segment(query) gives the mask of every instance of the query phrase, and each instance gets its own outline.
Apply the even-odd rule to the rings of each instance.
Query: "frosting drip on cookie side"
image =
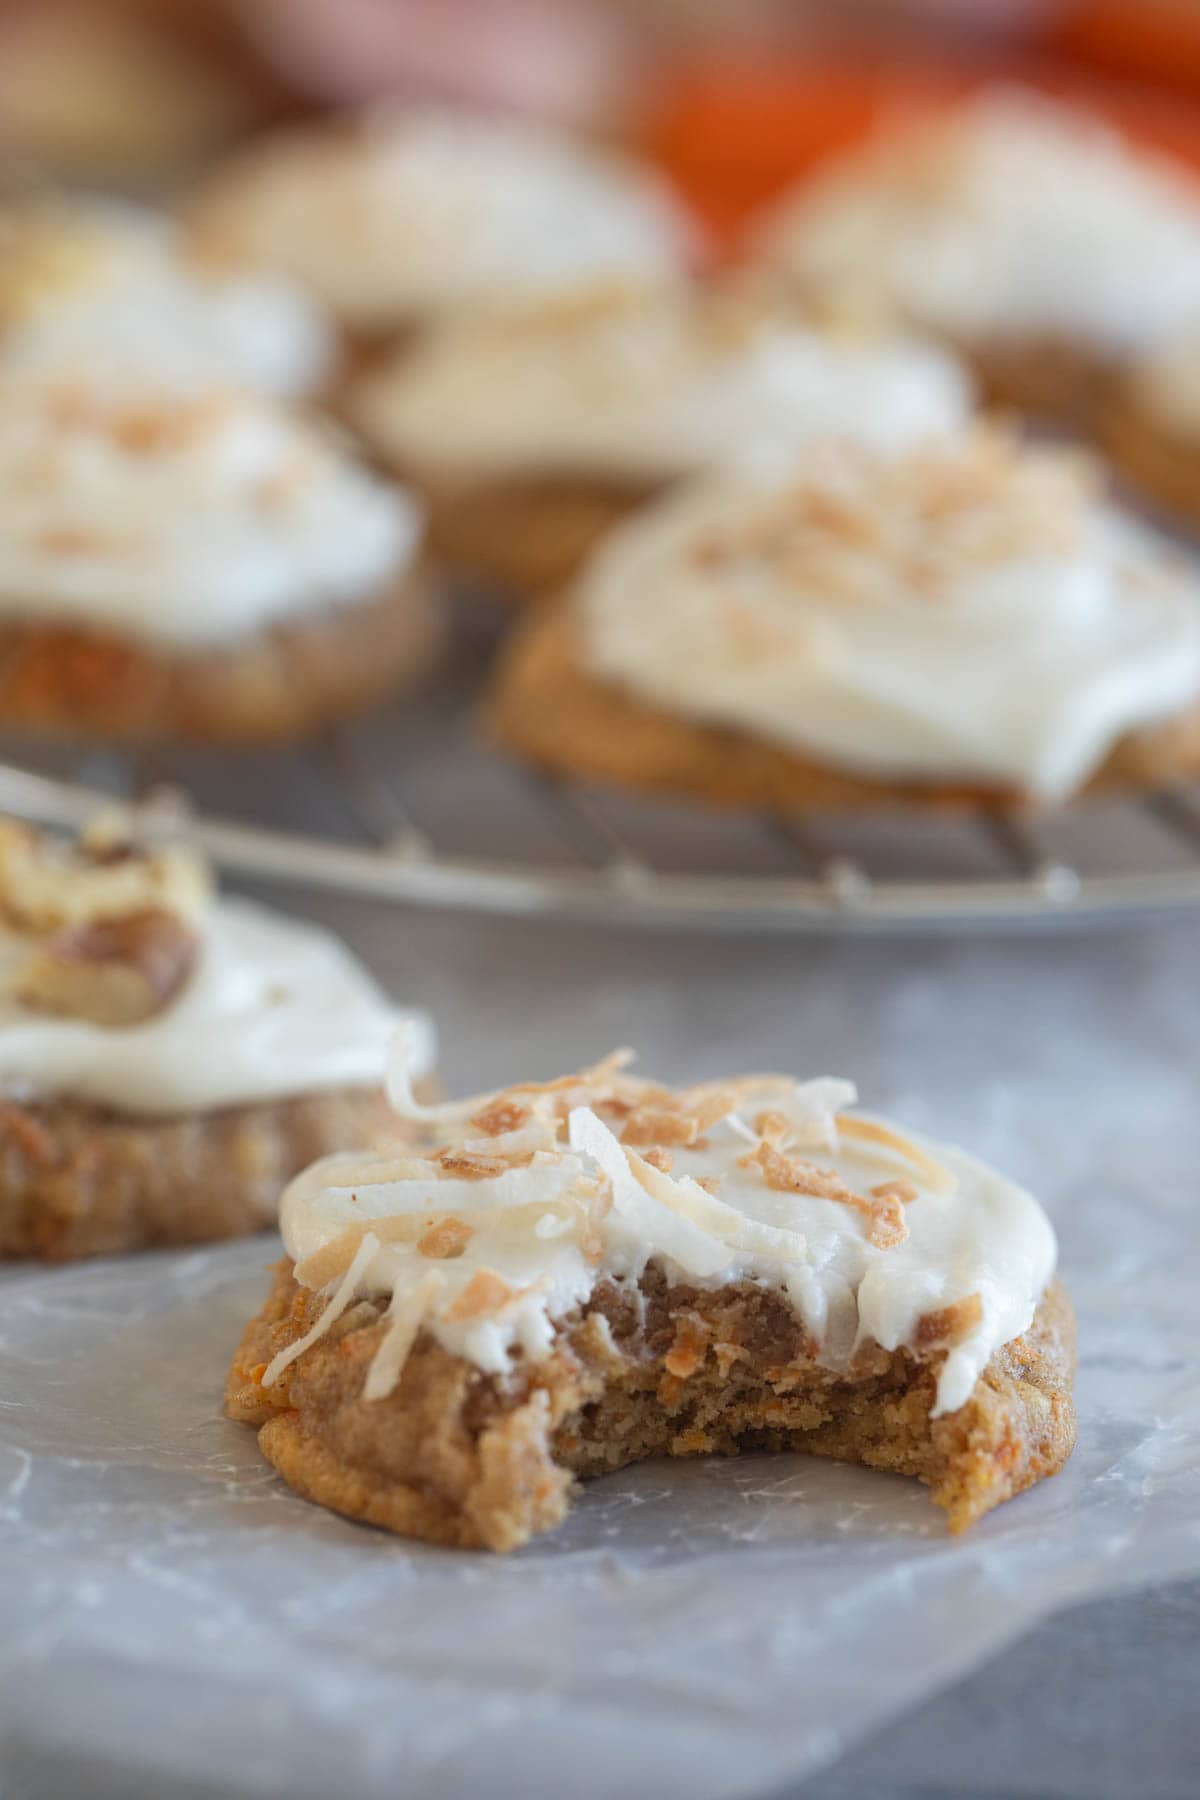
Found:
[[[164,218],[126,203],[95,201],[0,208],[0,367],[62,376],[73,372],[120,386],[149,379],[186,389],[217,379],[288,398],[312,392],[331,372],[334,355],[332,332],[310,298],[281,279],[206,268],[188,257],[179,235]]]
[[[237,643],[273,625],[328,607],[374,599],[410,566],[418,546],[422,522],[415,500],[371,476],[332,436],[265,400],[212,388],[186,397],[156,387],[107,390],[91,382],[10,375],[0,384],[0,618],[40,624],[81,624],[107,630],[166,651],[196,652]]]
[[[358,416],[372,438],[403,464],[475,477],[554,471],[655,479],[708,469],[777,466],[800,445],[821,436],[850,436],[885,449],[964,423],[971,399],[967,379],[953,358],[911,341],[854,339],[816,331],[737,296],[700,300],[682,291],[609,291],[506,318],[451,322],[364,382],[358,396]]]
[[[1085,467],[1058,452],[1024,449],[1000,434],[979,430],[887,459],[843,444],[796,458],[789,483],[713,484],[668,498],[615,532],[584,571],[578,595],[579,652],[586,670],[671,714],[737,728],[846,770],[895,780],[969,780],[1055,800],[1081,785],[1125,732],[1181,713],[1200,696],[1200,595],[1160,542],[1097,500]]]
[[[325,930],[248,903],[213,900],[204,867],[185,851],[96,853],[85,838],[82,853],[58,852],[23,827],[0,821],[0,1098],[83,1100],[138,1116],[189,1113],[353,1087],[378,1087],[393,1034],[403,1025],[419,1072],[432,1066],[435,1039],[427,1018],[397,1008],[346,948]]]
[[[361,329],[381,328],[463,303],[488,306],[602,277],[665,278],[677,272],[691,252],[691,235],[681,209],[655,174],[621,157],[594,150],[531,123],[418,107],[370,114],[339,129],[287,133],[253,151],[214,184],[195,210],[199,241],[294,276],[324,298],[337,314]]]
[[[553,1347],[556,1324],[584,1304],[602,1279],[636,1282],[651,1261],[676,1281],[709,1289],[748,1279],[783,1294],[801,1317],[822,1364],[849,1372],[860,1344],[939,1353],[937,1413],[964,1405],[991,1354],[1026,1329],[1055,1266],[1055,1240],[1033,1197],[964,1154],[847,1110],[856,1096],[849,1082],[755,1075],[673,1091],[626,1074],[622,1055],[558,1082],[521,1085],[467,1102],[425,1109],[412,1102],[403,1047],[393,1083],[393,1104],[425,1134],[425,1149],[399,1158],[325,1158],[290,1184],[282,1204],[281,1227],[298,1282],[328,1298],[311,1332],[280,1353],[262,1376],[267,1386],[358,1297],[390,1296],[385,1334],[368,1378],[367,1399],[390,1393],[419,1328],[485,1371],[502,1373],[518,1355],[536,1361]]]
[[[1107,354],[1123,353],[1191,320],[1200,308],[1200,196],[1186,174],[1161,156],[1132,148],[1100,120],[1022,89],[997,89],[966,103],[946,118],[881,132],[877,141],[816,178],[765,222],[760,243],[765,259],[810,285],[865,303],[884,303],[916,321],[974,340],[1059,338],[1084,342]]]

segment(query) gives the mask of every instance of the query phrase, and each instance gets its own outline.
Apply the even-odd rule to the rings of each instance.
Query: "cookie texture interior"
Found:
[[[1062,1286],[1052,1282],[1027,1332],[995,1353],[965,1407],[932,1419],[936,1370],[945,1349],[887,1351],[869,1345],[846,1376],[821,1367],[792,1307],[751,1282],[713,1291],[672,1283],[652,1264],[639,1282],[605,1281],[578,1315],[560,1323],[552,1356],[534,1367],[520,1363],[504,1378],[484,1373],[422,1334],[391,1396],[376,1403],[363,1399],[364,1378],[385,1332],[382,1303],[359,1302],[271,1388],[260,1384],[268,1359],[309,1329],[322,1302],[297,1284],[284,1261],[264,1309],[249,1325],[230,1371],[226,1400],[228,1416],[257,1426],[261,1451],[295,1490],[322,1505],[394,1531],[454,1546],[512,1550],[563,1520],[578,1481],[610,1473],[646,1458],[766,1451],[821,1455],[917,1478],[929,1486],[955,1532],[1062,1466],[1073,1446],[1074,1319]],[[926,1335],[953,1334],[956,1321],[931,1315]]]

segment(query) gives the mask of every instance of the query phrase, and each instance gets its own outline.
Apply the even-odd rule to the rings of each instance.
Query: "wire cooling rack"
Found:
[[[1162,791],[1129,803],[1088,804],[1044,818],[1012,821],[971,814],[946,819],[899,812],[876,818],[813,818],[793,823],[670,805],[576,784],[550,782],[512,764],[484,740],[475,703],[496,630],[497,609],[466,610],[452,671],[427,693],[294,752],[159,751],[128,756],[0,745],[0,809],[49,824],[80,824],[106,799],[132,802],[150,833],[189,835],[229,874],[308,888],[333,888],[391,903],[623,925],[787,932],[895,932],[1059,926],[1200,905],[1200,785]]]

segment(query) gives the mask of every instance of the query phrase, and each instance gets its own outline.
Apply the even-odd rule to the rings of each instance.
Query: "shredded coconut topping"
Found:
[[[852,603],[878,587],[880,567],[912,593],[934,600],[946,597],[966,575],[1026,557],[1067,555],[1078,544],[1086,512],[1099,487],[1098,469],[1077,450],[1023,447],[1014,433],[995,426],[980,426],[959,438],[934,440],[901,458],[882,456],[863,445],[831,445],[806,464],[802,480],[767,500],[757,515],[699,541],[692,552],[697,565],[714,572],[753,560],[770,563],[800,590],[816,590]]]
[[[585,1304],[600,1276],[633,1280],[653,1260],[675,1281],[703,1287],[750,1279],[779,1289],[801,1313],[817,1349],[839,1367],[849,1353],[845,1331],[826,1329],[832,1308],[857,1293],[859,1339],[917,1347],[919,1319],[979,1292],[981,1316],[946,1352],[943,1403],[960,1405],[992,1348],[1027,1325],[1053,1264],[1053,1236],[1033,1201],[956,1152],[936,1152],[888,1126],[847,1112],[854,1088],[834,1078],[803,1083],[781,1075],[751,1076],[672,1089],[633,1075],[622,1052],[575,1074],[430,1108],[413,1099],[404,1042],[399,1043],[388,1080],[392,1103],[428,1146],[400,1158],[331,1157],[315,1165],[290,1185],[281,1220],[298,1281],[328,1302],[306,1342],[342,1317],[350,1269],[360,1297],[392,1295],[368,1399],[391,1393],[421,1329],[491,1374],[548,1354],[558,1325]],[[272,1386],[292,1358],[277,1357],[262,1378]]]

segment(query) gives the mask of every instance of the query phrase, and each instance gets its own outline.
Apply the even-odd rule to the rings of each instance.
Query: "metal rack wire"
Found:
[[[798,824],[706,814],[543,780],[507,764],[464,732],[461,709],[431,700],[421,730],[409,714],[348,729],[297,755],[233,763],[227,758],[41,758],[41,767],[0,762],[0,808],[48,824],[78,824],[112,796],[134,803],[148,832],[189,834],[229,874],[303,887],[332,887],[385,902],[621,925],[664,925],[747,931],[949,931],[1089,922],[1157,909],[1200,907],[1200,789],[1164,791],[1133,805],[1095,807],[1027,823],[973,815],[952,821],[815,819]]]
[[[1129,803],[1082,806],[1036,820],[900,815],[859,820],[822,818],[790,823],[675,806],[543,779],[510,763],[481,739],[473,703],[490,648],[491,623],[466,632],[453,674],[422,698],[348,727],[299,752],[247,755],[193,751],[128,757],[26,749],[0,763],[0,809],[49,824],[74,825],[115,796],[136,806],[148,831],[190,835],[232,876],[345,891],[390,903],[626,925],[788,932],[912,932],[1073,925],[1158,910],[1200,907],[1200,787],[1170,789]]]

